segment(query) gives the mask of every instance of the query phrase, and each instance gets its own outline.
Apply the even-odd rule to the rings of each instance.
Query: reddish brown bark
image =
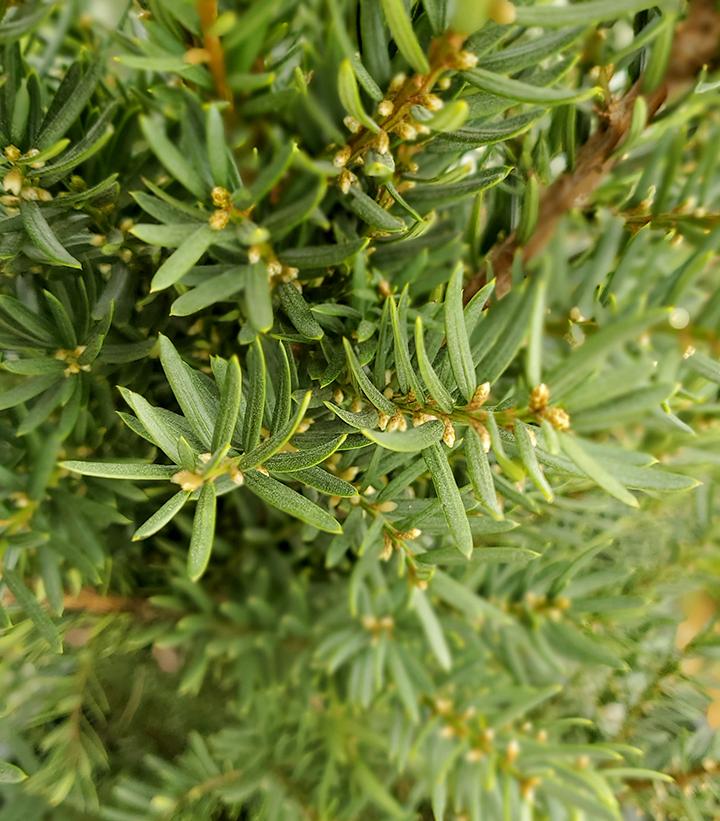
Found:
[[[616,151],[630,127],[635,100],[641,92],[641,80],[625,94],[610,103],[603,115],[601,126],[579,150],[574,168],[563,174],[541,196],[537,226],[530,238],[522,245],[514,232],[493,248],[488,255],[496,280],[495,294],[499,299],[511,289],[513,260],[519,251],[528,263],[545,248],[563,215],[572,209],[583,205],[603,181],[617,160]],[[687,18],[677,26],[664,82],[646,97],[649,124],[668,97],[691,82],[703,67],[717,58],[720,47],[720,16],[714,0],[692,0]],[[464,295],[466,303],[485,283],[485,270],[475,274],[467,284]]]

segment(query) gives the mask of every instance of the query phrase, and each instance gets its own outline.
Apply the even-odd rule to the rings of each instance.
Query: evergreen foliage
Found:
[[[719,817],[718,508],[720,341],[718,138],[720,11],[708,0],[219,0],[140,0],[130,4],[4,0],[0,25],[0,260],[0,821],[133,821],[155,819],[558,821]]]

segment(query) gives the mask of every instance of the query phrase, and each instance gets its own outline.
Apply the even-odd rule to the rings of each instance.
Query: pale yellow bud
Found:
[[[423,99],[423,105],[428,109],[433,112],[439,111],[444,107],[444,103],[442,99],[438,96],[434,94],[427,94]]]
[[[468,70],[474,68],[478,62],[478,57],[471,52],[463,50],[458,53],[456,59],[456,67],[460,70]]]
[[[452,709],[453,704],[451,700],[447,698],[439,697],[435,699],[434,705],[436,712],[441,715],[445,715],[449,713]]]
[[[16,196],[20,194],[23,184],[23,176],[19,168],[11,168],[5,176],[3,182],[4,190],[8,191]]]
[[[486,381],[477,387],[468,405],[469,409],[476,409],[482,406],[487,400],[490,394],[490,383]]]
[[[391,92],[395,92],[399,90],[405,82],[407,78],[404,73],[397,73],[392,79],[389,87]]]
[[[6,158],[11,162],[16,162],[22,156],[19,148],[11,144],[4,148],[3,152]]]
[[[535,794],[535,788],[542,782],[539,776],[532,776],[520,782],[520,792],[522,797],[527,801],[532,801]]]
[[[336,153],[333,158],[333,163],[335,167],[339,168],[343,168],[347,163],[349,161],[352,154],[352,150],[351,147],[346,145],[337,152]]]
[[[385,154],[389,153],[389,138],[387,132],[382,130],[377,133],[374,141],[374,145],[377,150],[380,154]]]
[[[374,615],[367,614],[362,617],[361,621],[362,625],[366,630],[371,631],[377,629],[378,621]]]
[[[378,105],[377,109],[378,113],[381,117],[388,117],[393,113],[394,109],[394,104],[391,100],[387,99],[383,99]]]
[[[473,426],[477,433],[480,438],[483,449],[485,453],[489,453],[491,446],[491,439],[488,431],[485,426],[477,422],[473,422]]]
[[[395,127],[395,131],[403,140],[410,141],[415,140],[417,136],[417,128],[409,123],[401,122]]]
[[[378,512],[384,513],[388,513],[394,511],[397,507],[397,503],[393,501],[386,501],[377,505]]]
[[[392,556],[394,548],[393,542],[389,535],[386,532],[384,535],[383,547],[380,553],[379,557],[381,561],[389,561]]]
[[[541,383],[532,389],[529,400],[529,410],[535,413],[543,411],[548,405],[550,397],[550,391],[546,384]]]
[[[208,224],[213,231],[220,231],[226,228],[230,220],[230,216],[226,210],[218,209],[211,214],[208,220]]]
[[[392,294],[392,288],[388,281],[384,279],[381,279],[378,284],[378,291],[382,296],[386,297]]]
[[[564,410],[558,407],[550,407],[545,410],[544,416],[556,430],[567,431],[570,427],[570,418],[568,413]]]
[[[346,127],[350,132],[354,134],[358,133],[361,129],[361,124],[354,116],[348,115],[343,118],[343,122]]]
[[[173,475],[171,479],[172,482],[179,485],[183,491],[192,492],[202,487],[204,480],[202,476],[192,471],[182,470]]]
[[[227,189],[221,186],[215,186],[211,192],[212,204],[218,208],[229,208],[232,204],[231,194]]]
[[[347,194],[352,186],[357,180],[356,175],[346,169],[343,169],[338,178],[338,184],[343,194]]]

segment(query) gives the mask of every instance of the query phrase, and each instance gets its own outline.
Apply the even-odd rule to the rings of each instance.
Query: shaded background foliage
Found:
[[[156,0],[128,5],[39,1],[0,5],[2,179],[0,230],[0,541],[2,560],[0,819],[484,819],[713,818],[718,815],[717,534],[718,289],[717,61],[720,15],[712,1],[591,0],[565,5],[454,0],[265,0],[261,3]]]

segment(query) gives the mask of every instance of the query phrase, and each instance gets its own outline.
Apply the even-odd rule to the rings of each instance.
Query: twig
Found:
[[[717,767],[713,761],[687,771],[670,771],[665,773],[675,781],[675,786],[682,791],[691,789],[694,782],[701,781],[705,779],[717,777]],[[628,779],[625,783],[625,787],[636,791],[655,787],[659,783],[655,780],[643,779]]]
[[[521,252],[524,262],[528,262],[545,248],[564,214],[585,202],[600,185],[617,160],[615,152],[629,130],[635,101],[641,93],[641,81],[639,81],[620,99],[611,101],[606,111],[602,127],[591,136],[578,152],[575,168],[561,175],[545,192],[541,199],[536,230],[525,243],[521,244],[515,232],[493,248],[488,256],[496,281],[495,295],[499,298],[508,293],[512,286],[512,265],[517,252]],[[677,27],[664,81],[659,87],[646,96],[648,126],[669,95],[692,80],[703,67],[717,57],[720,44],[720,16],[712,0],[692,0],[687,18]],[[464,293],[465,303],[485,284],[485,271],[479,271],[469,280]]]
[[[158,615],[158,611],[147,601],[143,599],[126,597],[114,595],[105,595],[99,594],[88,588],[84,588],[76,595],[66,595],[63,602],[65,610],[74,611],[80,611],[97,615],[125,612],[131,613],[146,621]]]
[[[217,20],[218,12],[218,5],[217,0],[199,0],[197,5],[203,36],[203,45],[209,56],[209,65],[218,95],[225,101],[229,103],[231,110],[233,105],[233,95],[227,81],[224,53],[220,38],[212,32],[212,27]]]
[[[391,94],[393,108],[390,114],[380,118],[378,123],[381,130],[387,134],[404,121],[414,104],[421,103],[424,96],[430,92],[444,72],[454,66],[467,36],[468,35],[450,31],[433,39],[430,45],[428,55],[431,70],[426,74],[414,74],[404,80],[401,86]],[[350,151],[347,161],[349,165],[365,152],[377,140],[377,134],[362,126],[359,131],[347,140],[346,147]]]

